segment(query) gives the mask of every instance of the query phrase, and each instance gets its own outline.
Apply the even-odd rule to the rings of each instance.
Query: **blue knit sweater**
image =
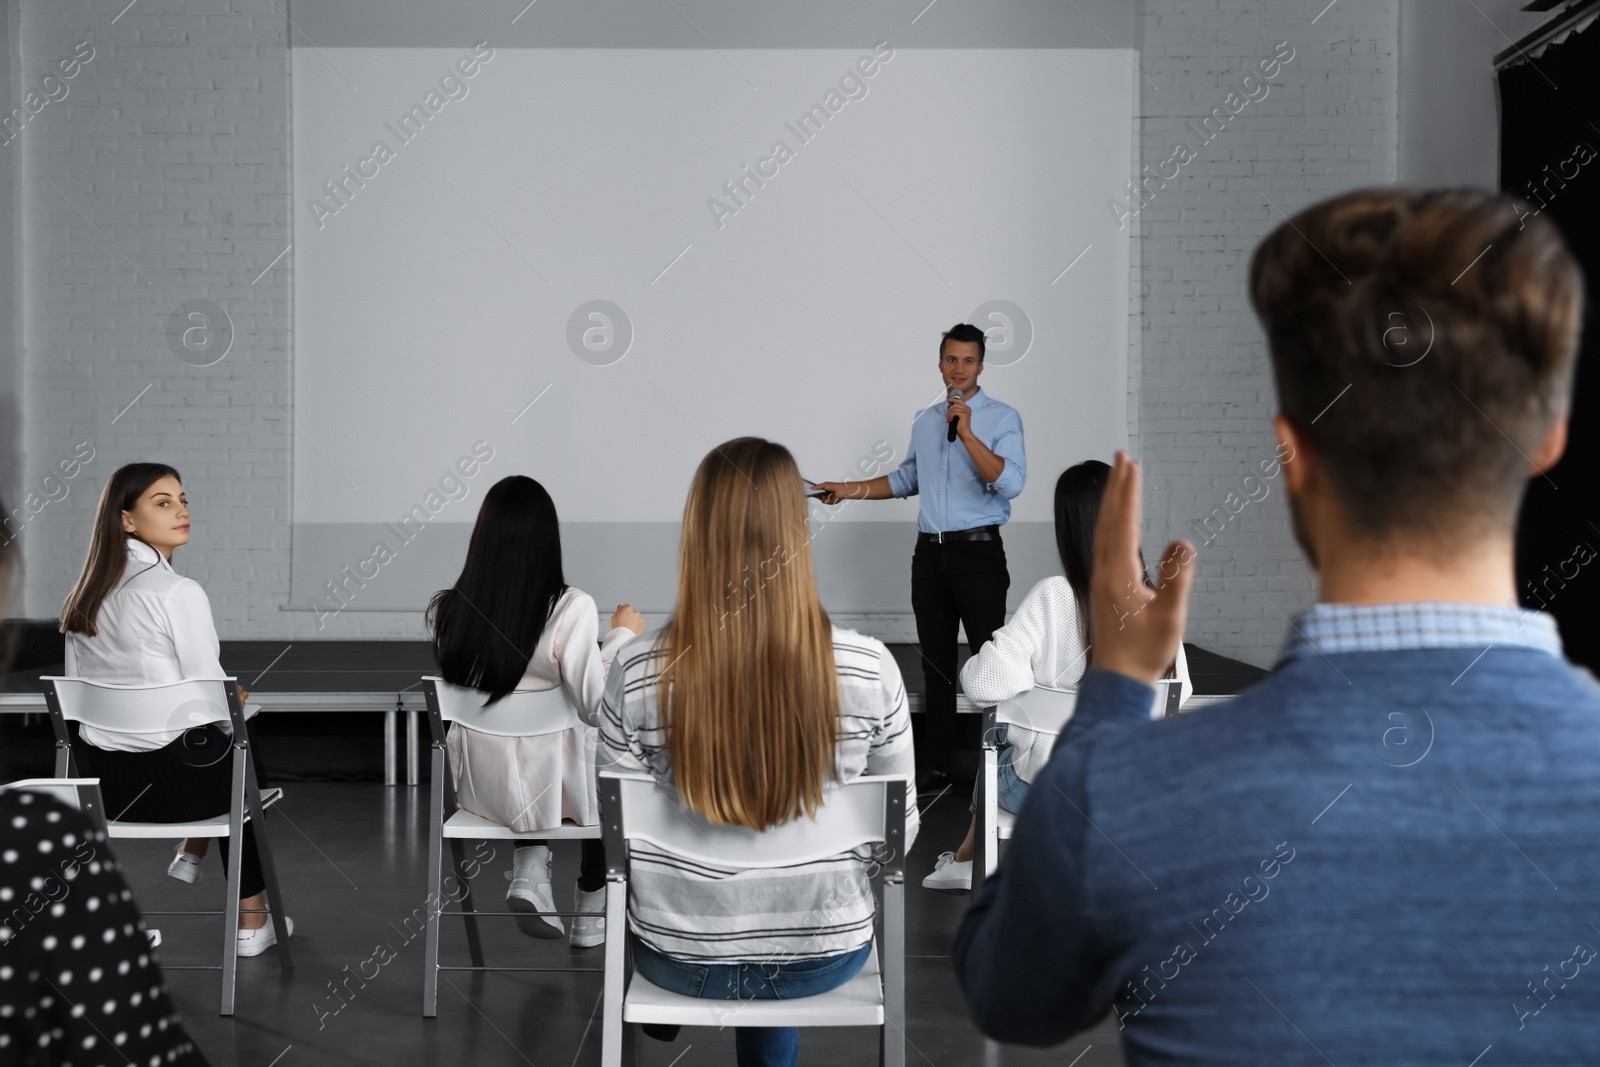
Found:
[[[959,976],[978,1028],[995,1039],[1039,1046],[1057,1044],[1114,1011],[1128,1064],[1414,1065],[1595,1064],[1600,1059],[1600,691],[1589,674],[1542,650],[1483,646],[1304,655],[1283,662],[1265,681],[1228,703],[1170,720],[1149,723],[1150,689],[1128,678],[1095,669],[1084,680],[1071,729],[1031,790],[1002,864],[967,913],[954,947]]]

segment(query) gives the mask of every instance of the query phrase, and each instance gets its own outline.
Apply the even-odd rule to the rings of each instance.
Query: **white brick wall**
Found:
[[[1296,50],[1262,102],[1248,104],[1139,214],[1142,314],[1137,382],[1141,412],[1139,449],[1150,483],[1146,496],[1147,557],[1154,560],[1171,537],[1196,537],[1186,524],[1213,511],[1259,460],[1275,455],[1269,422],[1276,405],[1264,342],[1247,298],[1248,262],[1255,244],[1282,220],[1275,207],[1288,215],[1320,199],[1355,187],[1393,182],[1396,170],[1398,0],[1341,0],[1317,18],[1325,0],[1291,4],[1276,0],[1144,0],[1140,22],[1140,66],[1151,83],[1142,84],[1141,143],[1152,172],[1180,139],[1197,146],[1199,139],[1184,123],[1207,116],[1283,40]],[[1188,639],[1215,651],[1261,665],[1270,663],[1291,615],[1314,599],[1313,578],[1293,540],[1279,477],[1262,503],[1250,503],[1199,556]]]
[[[24,245],[23,486],[32,485],[85,438],[98,450],[87,472],[24,533],[26,615],[53,615],[82,560],[96,487],[122,461],[157,458],[180,468],[196,508],[197,543],[179,557],[182,570],[203,576],[223,637],[420,636],[420,614],[341,613],[318,635],[312,615],[280,611],[288,591],[291,430],[272,405],[291,415],[289,305],[292,254],[251,284],[290,241],[287,25],[269,0],[142,0],[111,24],[122,4],[92,0],[21,0],[24,85],[87,39],[97,52],[64,100],[49,105],[5,151],[20,151]],[[1288,213],[1341,189],[1393,180],[1396,166],[1398,0],[1341,0],[1312,24],[1320,5],[1249,0],[1144,0],[1140,15],[1141,149],[1145,164],[1165,160],[1188,118],[1208,114],[1280,40],[1297,50],[1264,102],[1248,107],[1139,214],[1131,427],[1154,488],[1147,497],[1151,550],[1221,501],[1247,467],[1271,453],[1272,390],[1264,349],[1243,291],[1249,251],[1279,219],[1263,196]],[[1260,664],[1268,661],[1285,625],[1271,603],[1291,613],[1308,602],[1312,589],[1276,486],[1202,553],[1190,633],[1201,645]],[[182,302],[207,297],[229,311],[237,334],[231,353],[216,366],[194,369],[169,350],[165,319]]]
[[[203,578],[223,637],[420,635],[419,615],[343,613],[318,635],[312,614],[281,612],[288,591],[291,429],[272,405],[290,415],[289,301],[292,254],[254,281],[290,241],[288,26],[271,0],[142,0],[117,17],[123,5],[96,0],[23,0],[20,14],[24,87],[87,39],[96,51],[63,100],[45,107],[4,151],[22,151],[25,223],[23,486],[33,485],[81,440],[93,441],[97,455],[63,500],[51,504],[19,535],[26,565],[24,614],[54,615],[83,560],[97,489],[116,466],[134,460],[168,461],[181,471],[196,515],[196,544],[178,554],[180,570]],[[190,367],[168,345],[166,319],[180,304],[197,297],[212,300],[231,316],[236,336],[227,358],[210,367]]]

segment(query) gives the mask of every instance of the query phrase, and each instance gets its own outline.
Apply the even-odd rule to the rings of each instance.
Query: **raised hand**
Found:
[[[1158,568],[1157,589],[1147,586],[1140,551],[1140,475],[1137,467],[1124,453],[1118,452],[1104,493],[1095,532],[1093,573],[1090,579],[1093,656],[1094,664],[1152,685],[1176,658],[1186,620],[1188,595],[1193,579],[1194,547],[1184,540],[1169,543]]]

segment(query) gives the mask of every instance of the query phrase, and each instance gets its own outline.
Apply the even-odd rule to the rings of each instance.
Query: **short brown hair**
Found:
[[[1569,403],[1582,309],[1583,276],[1554,226],[1514,199],[1481,190],[1359,190],[1310,206],[1266,236],[1252,258],[1249,293],[1267,335],[1281,412],[1310,441],[1357,532],[1376,542],[1404,532],[1447,540],[1512,527],[1529,472],[1529,457]]]

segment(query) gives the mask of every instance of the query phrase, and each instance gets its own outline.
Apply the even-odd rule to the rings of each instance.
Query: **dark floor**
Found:
[[[214,1064],[247,1067],[308,1067],[315,1064],[598,1064],[600,974],[444,974],[437,1019],[421,1018],[422,939],[407,943],[395,927],[424,900],[426,788],[355,783],[294,784],[267,816],[291,916],[296,923],[294,971],[280,971],[276,949],[240,963],[237,1015],[220,1017],[216,972],[168,971],[167,984],[192,1036]],[[968,898],[924,891],[919,884],[939,851],[954,848],[966,826],[965,800],[954,793],[925,797],[923,829],[909,860],[907,918],[907,1062],[940,1067],[1034,1063],[1099,1067],[1123,1063],[1113,1020],[1055,1050],[1000,1047],[979,1035],[967,1019],[948,956],[952,934]],[[200,886],[189,887],[164,875],[172,842],[119,841],[116,850],[143,909],[217,907],[223,884],[221,866],[210,856]],[[508,919],[485,919],[486,961],[524,966],[601,965],[601,952],[523,938]],[[641,1062],[649,1067],[690,1067],[733,1062],[732,1030],[692,1029],[670,1045],[642,1039]],[[220,919],[164,916],[147,920],[163,931],[163,964],[216,960]],[[874,1065],[877,1035],[870,1030],[828,1029],[802,1035],[803,1063]],[[333,1007],[328,986],[368,959],[383,942],[398,955],[348,1000],[341,1012],[323,1016],[316,1006]],[[510,858],[505,844],[492,843],[499,851],[476,882],[485,897],[499,900]],[[461,922],[446,919],[443,962],[467,963]],[[575,846],[558,846],[557,883],[563,900],[576,873]]]
[[[262,745],[273,773],[289,792],[267,815],[291,916],[296,920],[295,971],[281,972],[276,950],[240,963],[236,1016],[219,1017],[216,972],[167,971],[168,986],[196,1042],[214,1064],[247,1067],[306,1067],[313,1064],[598,1064],[600,974],[444,974],[436,1020],[421,1018],[422,943],[400,932],[401,921],[424,904],[426,787],[386,787],[371,781],[291,781],[296,777],[380,777],[379,715],[281,714],[261,717]],[[967,798],[959,788],[923,798],[923,828],[907,869],[907,1062],[938,1067],[1035,1063],[1087,1067],[1122,1064],[1115,1024],[1110,1019],[1058,1049],[1041,1051],[1001,1047],[982,1038],[970,1025],[951,969],[949,944],[968,898],[924,891],[919,884],[940,851],[956,848],[967,825]],[[426,644],[415,642],[226,642],[223,662],[250,688],[263,691],[401,689],[431,668]],[[223,881],[221,866],[209,857],[201,886],[190,887],[164,876],[173,843],[123,840],[116,847],[137,899],[146,910],[218,907]],[[564,943],[525,939],[507,919],[485,919],[487,962],[521,966],[600,966],[601,950],[569,950]],[[48,723],[0,715],[0,779],[48,774],[53,743]],[[641,1060],[647,1067],[690,1067],[733,1062],[732,1032],[688,1029],[672,1044],[641,1040]],[[220,919],[165,916],[148,920],[163,931],[163,963],[210,963],[220,955]],[[802,1059],[809,1064],[876,1064],[876,1033],[838,1029],[807,1032]],[[1232,693],[1256,681],[1263,671],[1189,646],[1191,670],[1199,693]],[[59,661],[59,634],[42,633],[21,651],[7,689],[28,690]],[[477,879],[482,907],[498,908],[510,862],[509,846],[496,842],[498,853]],[[576,846],[558,848],[558,902],[566,905],[576,873]],[[914,646],[893,645],[909,691],[921,694],[921,663]],[[446,919],[443,963],[467,963],[462,923]],[[350,979],[382,943],[398,953],[372,980]],[[334,983],[357,991],[336,1014],[328,1014]]]

